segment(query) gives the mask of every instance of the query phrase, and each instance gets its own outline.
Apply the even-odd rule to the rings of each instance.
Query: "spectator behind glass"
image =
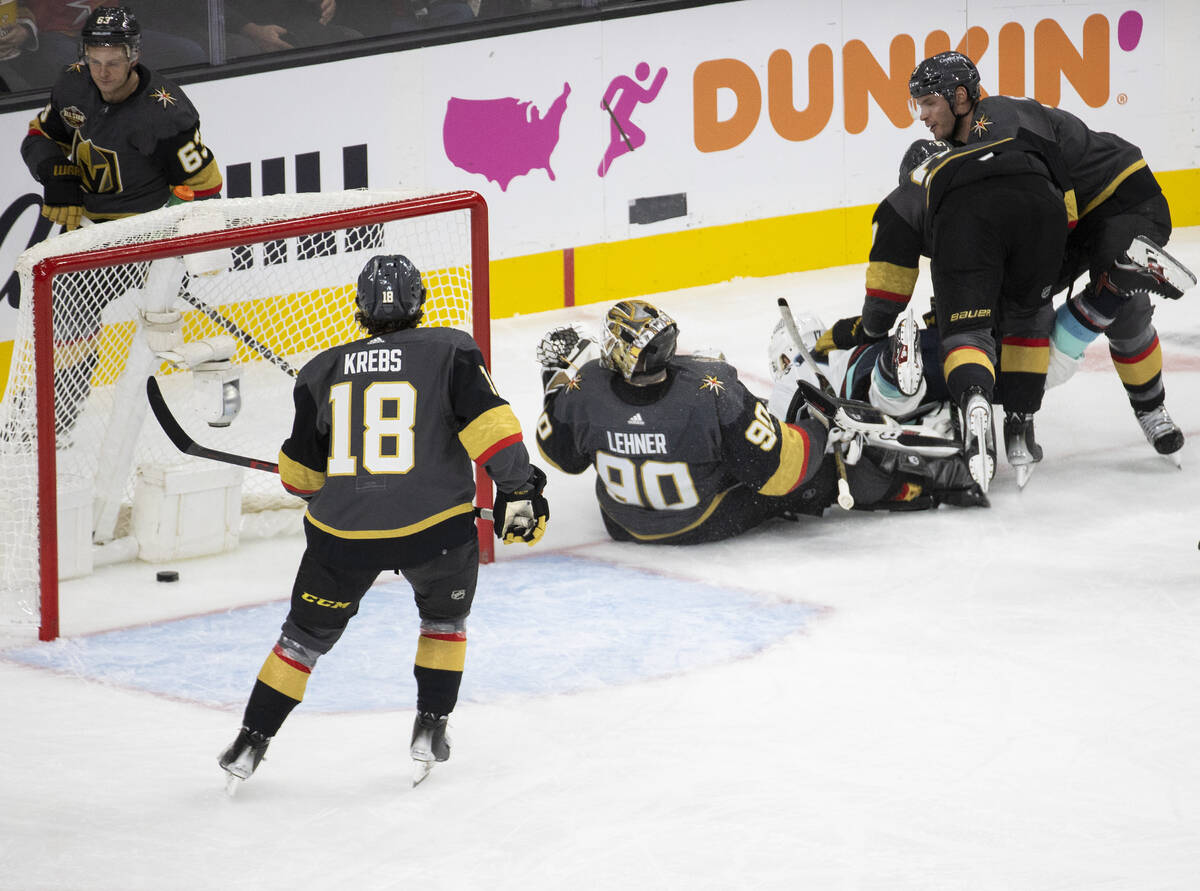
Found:
[[[410,31],[421,28],[456,25],[473,22],[476,17],[476,8],[485,0],[389,0],[385,3],[378,0],[339,0],[339,15],[344,23],[361,31],[364,35],[377,36]]]
[[[361,32],[339,22],[345,17],[338,15],[338,0],[226,0],[226,23],[227,27],[226,48],[230,58],[267,53],[303,47],[309,47],[357,39],[363,36]]]
[[[31,34],[32,40],[26,38],[21,54],[4,63],[0,75],[12,91],[43,88],[52,85],[64,70],[79,59],[79,31],[93,9],[102,5],[102,0],[21,0],[22,21],[16,30]],[[142,54],[157,70],[207,63],[206,38],[203,28],[204,18],[197,21],[201,28],[187,27],[175,12],[177,6],[163,0],[142,0],[135,6],[140,19],[158,26],[142,29]]]

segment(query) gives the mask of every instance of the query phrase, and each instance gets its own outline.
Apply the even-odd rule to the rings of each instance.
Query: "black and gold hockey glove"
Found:
[[[495,535],[507,544],[523,541],[532,546],[541,538],[545,531],[549,515],[548,503],[542,493],[547,480],[544,471],[531,464],[531,473],[527,482],[512,493],[497,491],[493,510]]]
[[[44,160],[37,166],[37,178],[43,184],[44,192],[42,215],[67,230],[78,228],[83,211],[83,194],[81,182],[81,168],[65,158]]]
[[[813,350],[814,355],[820,358],[826,358],[832,350],[849,350],[854,348],[860,343],[859,338],[861,330],[862,316],[855,316],[841,319],[836,322],[820,336]]]

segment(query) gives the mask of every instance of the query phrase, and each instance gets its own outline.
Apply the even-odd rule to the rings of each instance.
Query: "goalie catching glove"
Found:
[[[527,483],[510,493],[497,491],[493,510],[495,535],[507,544],[523,541],[532,546],[544,534],[549,515],[548,503],[542,493],[547,480],[546,476],[540,468],[531,465],[532,470]]]
[[[536,349],[536,357],[541,366],[544,389],[547,394],[560,389],[576,377],[581,367],[589,361],[600,358],[600,349],[596,341],[583,335],[581,329],[574,324],[553,329],[543,336]]]
[[[37,167],[37,177],[44,187],[43,207],[41,214],[53,222],[62,225],[65,230],[73,230],[79,227],[83,211],[82,172],[80,167],[64,158],[43,160]]]

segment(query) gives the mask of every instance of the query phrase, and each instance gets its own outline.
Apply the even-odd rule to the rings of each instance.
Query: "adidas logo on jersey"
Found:
[[[629,418],[626,423],[630,425],[643,426],[646,424],[645,423],[641,416],[639,411]]]

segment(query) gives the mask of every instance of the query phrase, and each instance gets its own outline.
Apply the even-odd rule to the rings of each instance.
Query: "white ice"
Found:
[[[591,496],[593,477],[550,474],[552,520],[540,546],[499,548],[497,567],[483,569],[473,621],[487,626],[489,577],[538,555],[570,555],[613,566],[615,619],[542,634],[547,599],[531,596],[520,641],[476,640],[466,674],[491,659],[536,667],[524,691],[461,704],[452,719],[454,756],[417,789],[410,788],[407,746],[412,706],[346,712],[296,709],[257,774],[229,801],[214,757],[237,729],[242,701],[216,706],[89,676],[85,668],[48,671],[0,658],[0,889],[526,889],[727,888],[1190,891],[1200,886],[1200,597],[1195,449],[1200,441],[1200,291],[1157,306],[1171,412],[1189,437],[1181,470],[1154,454],[1143,438],[1100,341],[1075,379],[1048,394],[1037,428],[1047,456],[1023,492],[1002,460],[989,508],[892,515],[829,510],[823,519],[773,524],[733,541],[685,550],[608,542]],[[574,647],[620,645],[622,604],[651,598],[681,650],[690,634],[688,583],[722,587],[755,604],[796,603],[820,608],[816,617],[755,652],[633,681],[538,692],[543,666],[571,656]],[[281,620],[302,540],[294,535],[219,557],[178,563],[179,584],[156,584],[149,564],[109,567],[64,586],[63,633],[73,642],[95,632],[272,601]],[[862,265],[667,293],[653,299],[679,319],[683,347],[720,347],[753,390],[767,395],[766,345],[780,295],[829,321],[858,311]],[[540,408],[534,345],[544,330],[571,319],[594,327],[606,306],[590,305],[494,322],[494,376],[530,435]],[[410,607],[380,659],[393,660],[397,679],[410,674],[416,612]],[[1200,270],[1200,228],[1177,232],[1170,249],[1191,268]],[[182,632],[164,635],[162,656],[185,668],[195,649]],[[649,590],[622,591],[625,569],[649,569]],[[245,678],[245,693],[275,634],[265,629]],[[704,632],[738,638],[737,613]],[[35,646],[28,634],[6,634],[5,651]],[[530,589],[542,586],[537,559],[528,560]]]

